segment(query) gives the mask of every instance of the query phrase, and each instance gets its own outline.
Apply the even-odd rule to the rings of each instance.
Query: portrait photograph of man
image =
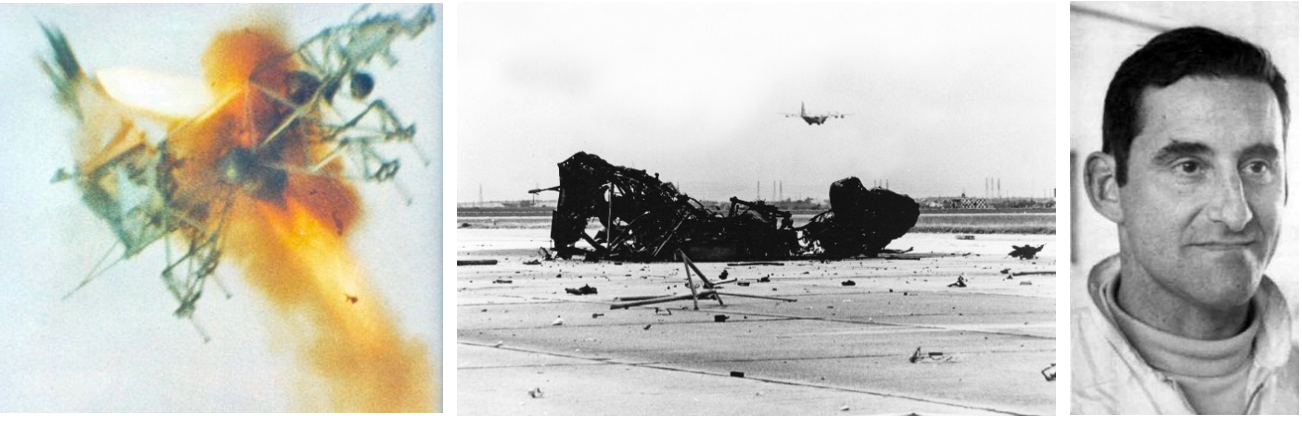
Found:
[[[1297,264],[1298,233],[1296,199],[1289,201],[1290,170],[1298,160],[1288,147],[1298,63],[1297,3],[1077,3],[1071,3],[1072,153],[1071,414],[1298,414]]]

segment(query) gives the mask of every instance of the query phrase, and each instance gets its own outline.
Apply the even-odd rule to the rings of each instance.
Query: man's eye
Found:
[[[1201,173],[1203,169],[1203,167],[1201,163],[1194,161],[1183,161],[1176,164],[1175,168],[1179,173],[1187,175],[1195,175]]]
[[[1273,169],[1272,163],[1261,160],[1252,161],[1243,166],[1244,173],[1251,176],[1261,177],[1271,173]]]

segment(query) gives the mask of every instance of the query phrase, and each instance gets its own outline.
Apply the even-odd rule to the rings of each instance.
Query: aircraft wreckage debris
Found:
[[[1029,245],[1020,246],[1012,245],[1013,251],[1006,256],[1016,257],[1022,260],[1035,259],[1037,254],[1046,246],[1042,244],[1038,247],[1033,247]]]
[[[586,284],[580,288],[565,288],[566,293],[573,295],[584,295],[597,294],[597,289]]]
[[[832,183],[829,192],[831,209],[812,217],[805,226],[793,227],[790,213],[762,201],[750,202],[733,197],[726,215],[709,209],[698,201],[643,170],[613,165],[592,154],[579,152],[559,164],[560,185],[528,192],[556,191],[560,193],[550,232],[556,256],[568,259],[578,254],[591,261],[600,260],[672,261],[679,250],[701,261],[719,261],[805,257],[832,259],[877,255],[893,240],[903,236],[916,224],[920,212],[918,203],[909,197],[882,188],[868,189],[854,176]],[[584,230],[591,218],[596,218],[603,227],[594,236]],[[591,250],[576,246],[582,240]],[[749,263],[753,265],[769,265],[773,263]]]

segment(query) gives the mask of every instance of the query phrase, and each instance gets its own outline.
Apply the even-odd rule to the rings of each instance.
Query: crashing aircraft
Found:
[[[809,125],[822,125],[830,118],[843,118],[850,114],[832,113],[817,115],[808,115],[803,101],[801,104],[801,110],[799,114],[783,113],[784,117],[800,117]]]
[[[400,163],[379,150],[382,144],[408,144],[427,165],[429,161],[413,142],[415,125],[404,125],[383,100],[370,96],[376,82],[371,72],[376,59],[391,68],[397,62],[389,47],[398,37],[415,38],[436,19],[432,7],[426,5],[408,19],[395,14],[379,14],[360,20],[364,5],[343,25],[329,27],[302,43],[291,54],[257,63],[243,80],[223,92],[226,81],[171,78],[161,82],[181,80],[169,86],[198,87],[193,107],[166,107],[134,100],[151,95],[133,95],[132,90],[152,89],[161,79],[147,78],[126,84],[121,72],[107,70],[91,74],[82,68],[64,34],[55,27],[42,26],[53,53],[40,64],[56,88],[56,99],[80,124],[73,170],[58,169],[52,182],[72,181],[87,207],[113,231],[117,241],[73,291],[80,289],[115,265],[162,241],[166,262],[160,276],[179,304],[175,316],[189,319],[207,340],[193,316],[196,303],[222,258],[223,234],[233,197],[240,194],[261,201],[276,202],[289,187],[291,175],[394,183],[409,203],[411,199],[394,179]],[[245,124],[255,127],[237,129],[248,140],[211,158],[185,139],[223,124],[212,119],[234,106],[245,109]],[[107,260],[120,247],[116,260]]]

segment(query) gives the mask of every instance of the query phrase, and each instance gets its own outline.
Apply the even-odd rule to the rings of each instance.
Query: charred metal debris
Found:
[[[794,227],[791,213],[760,201],[751,202],[732,197],[726,214],[715,211],[644,170],[613,165],[592,154],[579,152],[559,164],[560,185],[530,192],[555,191],[560,194],[553,216],[550,235],[557,257],[568,259],[579,254],[590,260],[673,261],[679,249],[698,261],[716,261],[803,258],[846,258],[863,255],[876,256],[893,240],[903,236],[917,223],[920,206],[909,197],[881,188],[868,189],[854,176],[833,183],[830,188],[831,209],[813,217],[804,226]],[[602,228],[592,236],[585,229],[591,218],[597,218]],[[589,249],[579,246],[583,241]]]

